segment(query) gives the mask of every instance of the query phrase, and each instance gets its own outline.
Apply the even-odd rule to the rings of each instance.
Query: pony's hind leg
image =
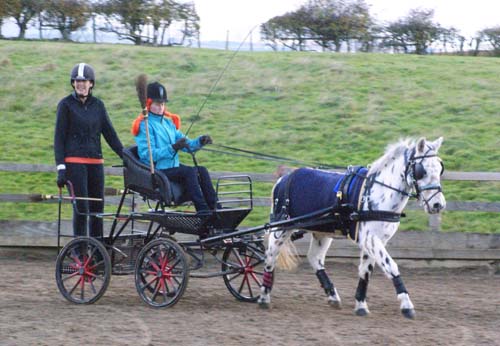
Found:
[[[359,276],[359,280],[355,296],[355,311],[356,315],[361,316],[365,316],[369,314],[368,306],[366,301],[368,285],[370,278],[374,268],[375,260],[367,255],[364,251],[361,251],[360,262],[358,270]]]
[[[281,248],[289,239],[293,231],[279,231],[277,232],[271,232],[268,239],[268,247],[266,251],[266,257],[264,269],[263,280],[260,295],[258,299],[259,307],[264,308],[270,308],[271,298],[271,292],[273,284],[274,278],[274,271],[278,257]]]
[[[363,249],[370,257],[374,258],[377,264],[388,278],[391,279],[396,290],[398,300],[400,301],[400,308],[403,315],[408,318],[413,319],[415,315],[414,305],[411,301],[402,279],[397,265],[387,251],[384,244],[377,235],[368,234],[363,242]]]
[[[332,242],[332,238],[313,233],[307,256],[309,262],[314,270],[322,288],[324,289],[328,297],[328,303],[332,306],[339,309],[341,308],[341,299],[333,283],[326,273],[324,265],[326,254]]]

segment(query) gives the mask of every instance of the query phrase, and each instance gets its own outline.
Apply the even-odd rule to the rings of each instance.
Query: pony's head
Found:
[[[442,162],[438,155],[438,151],[444,139],[441,137],[433,142],[429,142],[425,138],[421,138],[416,142],[415,147],[412,151],[408,161],[405,174],[406,180],[408,185],[414,187],[418,199],[424,206],[426,212],[431,214],[438,213],[445,208],[446,204],[445,198],[442,192],[441,181],[441,176],[445,170]]]

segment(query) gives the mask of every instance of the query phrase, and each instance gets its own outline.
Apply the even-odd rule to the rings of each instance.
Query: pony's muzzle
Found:
[[[439,198],[434,198],[426,205],[428,213],[432,214],[436,214],[441,212],[441,211],[445,209],[446,205],[446,201],[442,195],[443,194],[438,194],[440,195],[435,196]]]
[[[445,206],[442,204],[437,202],[433,204],[431,209],[431,213],[438,213],[442,210],[443,210]]]

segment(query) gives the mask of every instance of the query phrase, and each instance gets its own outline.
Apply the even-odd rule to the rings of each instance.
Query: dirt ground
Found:
[[[137,295],[132,276],[113,276],[109,287],[104,296],[94,305],[75,305],[66,301],[58,292],[54,276],[55,255],[24,254],[0,251],[0,345],[135,345],[279,345],[293,346],[312,345],[500,345],[500,275],[489,268],[419,268],[401,265],[402,275],[416,308],[416,320],[405,319],[399,311],[399,306],[391,282],[376,270],[368,292],[370,313],[369,317],[356,317],[353,312],[356,283],[356,264],[332,260],[328,262],[327,268],[343,300],[343,310],[335,310],[326,304],[326,300],[314,274],[305,262],[294,272],[277,272],[270,311],[259,309],[256,304],[238,302],[229,294],[221,278],[201,279],[192,277],[184,295],[177,305],[164,309],[153,309],[143,303]],[[213,269],[213,264],[207,264],[205,269]]]

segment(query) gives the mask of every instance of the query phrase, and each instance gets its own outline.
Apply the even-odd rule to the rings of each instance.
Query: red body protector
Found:
[[[139,132],[141,122],[144,120],[144,114],[143,116],[141,112],[137,117],[132,123],[131,132],[135,137]],[[180,129],[181,124],[181,120],[179,115],[171,113],[166,111],[164,114],[164,117],[170,119],[174,124],[176,128],[176,129]]]

